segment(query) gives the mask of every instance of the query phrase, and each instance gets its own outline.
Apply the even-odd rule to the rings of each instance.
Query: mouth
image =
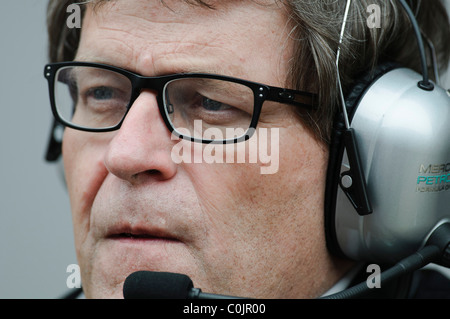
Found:
[[[166,232],[158,229],[130,229],[126,228],[124,229],[119,229],[111,231],[108,235],[107,238],[112,240],[129,242],[148,241],[164,241],[169,242],[167,241],[174,242],[180,240],[176,238],[171,234]]]
[[[152,225],[142,224],[133,226],[127,223],[111,225],[107,232],[98,241],[96,253],[96,257],[102,262],[107,260],[107,265],[112,268],[105,268],[104,271],[116,275],[119,281],[123,279],[132,271],[142,270],[163,271],[167,271],[167,267],[177,261],[179,257],[186,251],[187,247],[181,238],[176,235],[175,231],[164,227],[156,227]]]
[[[127,240],[125,239],[134,240],[166,240],[175,241],[176,239],[168,237],[155,236],[150,234],[144,234],[124,233],[120,233],[118,234],[113,234],[109,236],[107,236],[111,239],[120,239]]]

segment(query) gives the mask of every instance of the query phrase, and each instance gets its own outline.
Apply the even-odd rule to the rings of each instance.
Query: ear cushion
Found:
[[[374,83],[382,76],[390,71],[400,67],[399,63],[389,62],[385,62],[380,64],[373,70],[365,74],[358,79],[355,83],[351,91],[347,95],[345,99],[347,111],[349,115],[349,120],[351,120],[355,112],[356,112],[357,106],[364,95],[371,86]]]
[[[61,152],[62,142],[62,133],[58,135],[58,131],[62,132],[63,131],[63,127],[59,124],[58,124],[56,120],[53,120],[53,123],[50,131],[49,140],[47,145],[47,149],[45,153],[45,160],[49,162],[56,162],[60,157],[62,150]]]
[[[325,227],[325,233],[327,246],[330,252],[335,255],[341,257],[345,257],[338,244],[335,226],[335,218],[336,210],[340,208],[336,206],[336,202],[343,156],[344,152],[343,134],[346,128],[343,113],[338,111],[335,117],[329,150],[329,157],[326,180],[325,191],[324,219]],[[373,70],[363,75],[357,80],[352,88],[345,98],[347,112],[350,123],[357,110],[358,105],[362,98],[374,83],[382,76],[392,70],[401,67],[396,63],[386,62],[380,64]]]

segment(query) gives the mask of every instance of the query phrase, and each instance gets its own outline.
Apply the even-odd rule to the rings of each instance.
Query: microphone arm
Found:
[[[403,259],[392,267],[380,274],[380,280],[381,284],[386,283],[400,276],[419,269],[430,263],[434,263],[446,267],[450,267],[450,223],[446,222],[437,227],[431,234],[426,242],[425,246],[417,252]],[[367,293],[371,291],[366,282],[364,282],[340,292],[320,298],[321,299],[348,299],[362,297]]]
[[[437,246],[426,246],[421,250],[406,258],[397,263],[396,265],[380,274],[380,283],[382,285],[402,275],[421,268],[434,260],[440,252]],[[320,299],[351,299],[361,297],[370,292],[372,289],[368,287],[367,282],[362,282],[357,285],[337,293],[319,298]]]
[[[239,297],[235,296],[225,295],[206,293],[203,293],[200,288],[193,288],[188,292],[188,296],[187,299],[206,299],[215,300],[222,299],[220,300],[231,299],[251,299],[249,298]]]

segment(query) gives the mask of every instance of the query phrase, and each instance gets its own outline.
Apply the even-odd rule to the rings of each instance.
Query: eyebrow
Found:
[[[113,66],[134,72],[134,70],[132,70],[124,65],[120,63],[117,63],[117,61],[113,62],[114,61],[107,59],[109,58],[99,58],[98,56],[88,55],[79,55],[77,54],[74,59],[75,62],[86,62],[104,64],[108,65]]]

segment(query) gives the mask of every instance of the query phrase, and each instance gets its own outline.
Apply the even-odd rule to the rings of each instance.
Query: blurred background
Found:
[[[46,163],[44,157],[51,124],[51,112],[49,107],[47,83],[43,76],[43,72],[47,51],[47,38],[45,25],[47,0],[10,0],[1,2],[0,18],[0,200],[0,298],[57,298],[67,291],[66,281],[68,274],[66,270],[68,265],[77,263],[74,250],[72,225],[68,197],[56,165]]]
[[[3,0],[0,12],[0,194],[0,298],[57,298],[68,291],[66,280],[69,275],[66,271],[68,266],[77,263],[74,250],[73,235],[68,197],[57,165],[46,163],[44,159],[52,119],[48,99],[47,84],[43,76],[43,67],[46,62],[47,40],[45,21],[47,0]],[[450,88],[450,77],[448,73],[442,77],[446,88]],[[450,0],[446,4],[450,11]]]

